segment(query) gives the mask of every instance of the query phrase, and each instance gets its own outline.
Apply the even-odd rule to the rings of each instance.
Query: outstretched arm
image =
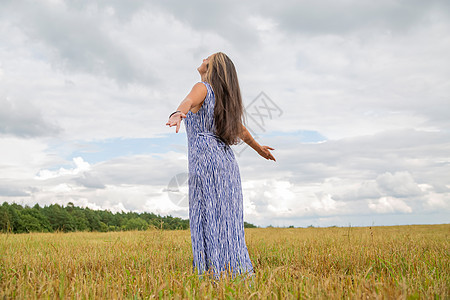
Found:
[[[178,133],[180,126],[182,118],[186,118],[186,114],[194,107],[201,105],[206,97],[207,93],[207,87],[202,83],[198,83],[194,85],[191,91],[181,103],[176,110],[180,112],[174,114],[170,117],[168,122],[166,123],[169,127],[176,126],[176,133]]]
[[[269,150],[275,150],[275,149],[268,146],[262,146],[258,143],[256,141],[244,125],[242,125],[242,130],[240,135],[239,136],[241,139],[251,147],[259,154],[263,157],[267,159],[276,161],[276,160],[273,156]]]

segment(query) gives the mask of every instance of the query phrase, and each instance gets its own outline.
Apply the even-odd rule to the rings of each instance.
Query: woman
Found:
[[[189,215],[193,256],[193,271],[197,270],[199,276],[209,271],[218,279],[224,272],[233,275],[245,273],[252,276],[254,272],[245,242],[243,212],[243,199],[239,168],[233,152],[229,145],[239,144],[240,139],[246,142],[263,157],[269,160],[276,160],[268,149],[275,150],[268,146],[262,146],[257,143],[243,124],[243,105],[236,71],[233,62],[223,53],[219,52],[207,57],[197,69],[201,76],[202,82],[195,84],[191,91],[181,103],[176,111],[170,116],[166,125],[175,126],[178,134],[182,118],[185,120],[188,143],[189,182]]]

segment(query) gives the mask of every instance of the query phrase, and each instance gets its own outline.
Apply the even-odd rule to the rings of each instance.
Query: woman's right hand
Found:
[[[178,112],[174,114],[169,118],[169,121],[165,124],[168,125],[170,126],[168,127],[176,126],[176,133],[178,133],[180,126],[181,120],[184,118],[186,118],[186,116],[185,114],[181,112]]]
[[[268,150],[275,150],[275,149],[268,146],[261,146],[260,150],[258,152],[261,156],[269,160],[273,160],[276,161],[274,157],[270,151]]]

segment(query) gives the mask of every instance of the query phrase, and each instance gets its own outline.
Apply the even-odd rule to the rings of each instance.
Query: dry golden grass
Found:
[[[246,229],[246,241],[255,270],[255,280],[251,286],[239,279],[222,281],[215,285],[208,277],[201,281],[192,271],[192,252],[189,231],[163,231],[157,230],[126,232],[88,233],[62,233],[0,234],[0,299],[32,299],[49,298],[90,299],[94,298],[111,299],[146,299],[150,298],[199,299],[207,298],[232,299],[384,299],[448,299],[450,282],[449,236],[450,225],[418,225],[412,226],[378,227],[366,228]]]

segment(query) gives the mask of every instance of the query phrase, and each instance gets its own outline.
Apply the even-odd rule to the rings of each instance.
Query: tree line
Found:
[[[104,232],[111,231],[144,230],[151,228],[170,230],[182,230],[189,229],[189,220],[170,216],[162,216],[151,213],[121,212],[113,213],[108,210],[95,210],[75,206],[71,201],[65,207],[55,203],[41,208],[38,203],[32,207],[14,203],[10,204],[5,201],[0,207],[0,228],[1,232],[21,233],[36,232],[57,232],[92,231]],[[244,222],[244,228],[255,228],[256,226],[250,223]]]

